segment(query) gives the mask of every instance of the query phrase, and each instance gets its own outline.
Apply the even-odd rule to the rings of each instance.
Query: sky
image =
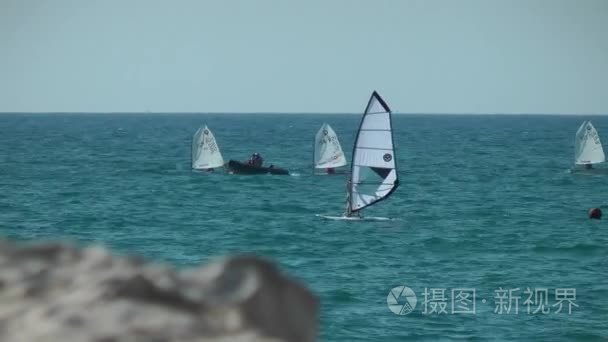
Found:
[[[395,113],[528,113],[551,114],[608,114],[608,0],[214,0],[0,0],[0,112],[279,112],[361,113],[372,91],[377,90]]]

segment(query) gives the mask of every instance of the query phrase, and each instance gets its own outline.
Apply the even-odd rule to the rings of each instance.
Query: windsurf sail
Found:
[[[224,165],[223,159],[215,138],[210,129],[206,126],[199,128],[192,138],[192,169],[207,169],[220,167]]]
[[[375,90],[369,100],[361,121],[354,145],[350,178],[347,184],[347,199],[346,216],[351,216],[361,210],[389,197],[399,186],[392,129],[391,112],[388,106]]]
[[[315,136],[314,153],[314,168],[335,168],[347,165],[347,162],[336,133],[329,124],[324,123]]]
[[[579,128],[576,134],[575,143],[575,164],[579,165],[588,164],[595,164],[605,162],[606,159],[598,133],[590,121],[585,121]]]

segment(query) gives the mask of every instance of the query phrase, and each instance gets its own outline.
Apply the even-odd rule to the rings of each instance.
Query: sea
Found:
[[[364,216],[391,218],[383,221],[333,221],[316,215],[342,215],[345,203],[346,175],[312,175],[313,138],[323,123],[329,123],[337,134],[349,161],[361,114],[11,114],[0,114],[0,237],[21,241],[64,240],[83,245],[102,244],[121,254],[139,255],[153,262],[168,263],[180,268],[194,267],[227,255],[251,252],[275,261],[285,273],[306,285],[320,299],[319,341],[606,341],[608,337],[608,225],[605,220],[589,220],[588,209],[599,206],[608,214],[608,170],[600,167],[587,171],[572,170],[575,133],[583,120],[591,120],[602,138],[608,139],[608,116],[502,115],[392,115],[400,186],[390,198],[364,210]],[[213,131],[225,160],[245,160],[254,152],[260,153],[266,162],[290,170],[290,176],[253,176],[191,172],[191,137],[204,123]]]

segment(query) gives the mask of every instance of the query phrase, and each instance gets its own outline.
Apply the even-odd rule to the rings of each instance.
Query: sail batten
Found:
[[[391,151],[390,150],[383,148],[370,147],[366,147],[362,146],[363,147],[359,147],[359,149],[363,149],[376,150]]]
[[[380,201],[389,197],[399,185],[394,151],[391,114],[390,108],[375,90],[371,96],[362,118],[353,147],[353,156],[350,179],[348,183],[347,211],[346,215],[348,216]]]
[[[314,168],[335,168],[347,165],[347,162],[336,133],[329,124],[324,123],[315,136],[314,153]]]
[[[224,165],[224,161],[218,145],[214,136],[210,129],[206,126],[199,128],[192,138],[192,169],[198,169],[200,170],[216,168]]]
[[[380,112],[368,112],[367,115],[373,115],[380,114],[384,114],[387,112],[382,111]]]
[[[385,185],[392,186],[395,184],[393,183],[384,183],[368,182],[356,182],[358,183],[354,183],[352,184],[365,185],[370,184],[381,185]]]
[[[599,135],[597,131],[590,121],[584,121],[577,131],[575,139],[575,164],[579,165],[590,164],[595,164],[605,162],[606,158],[603,149]]]

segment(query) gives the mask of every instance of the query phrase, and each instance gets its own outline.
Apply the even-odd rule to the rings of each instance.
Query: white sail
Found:
[[[369,101],[359,127],[354,146],[350,180],[348,184],[348,195],[346,215],[349,216],[353,213],[358,211],[390,196],[399,186],[395,159],[390,109],[380,96],[374,91]]]
[[[575,143],[575,164],[579,165],[586,164],[594,164],[604,162],[606,159],[598,133],[590,121],[585,121],[579,128],[576,134]]]
[[[346,159],[336,134],[329,124],[324,123],[315,136],[314,155],[314,168],[334,168],[347,165]]]
[[[192,169],[207,169],[220,167],[224,165],[223,159],[213,133],[209,130],[206,125],[203,127],[199,128],[193,137],[192,144]]]

